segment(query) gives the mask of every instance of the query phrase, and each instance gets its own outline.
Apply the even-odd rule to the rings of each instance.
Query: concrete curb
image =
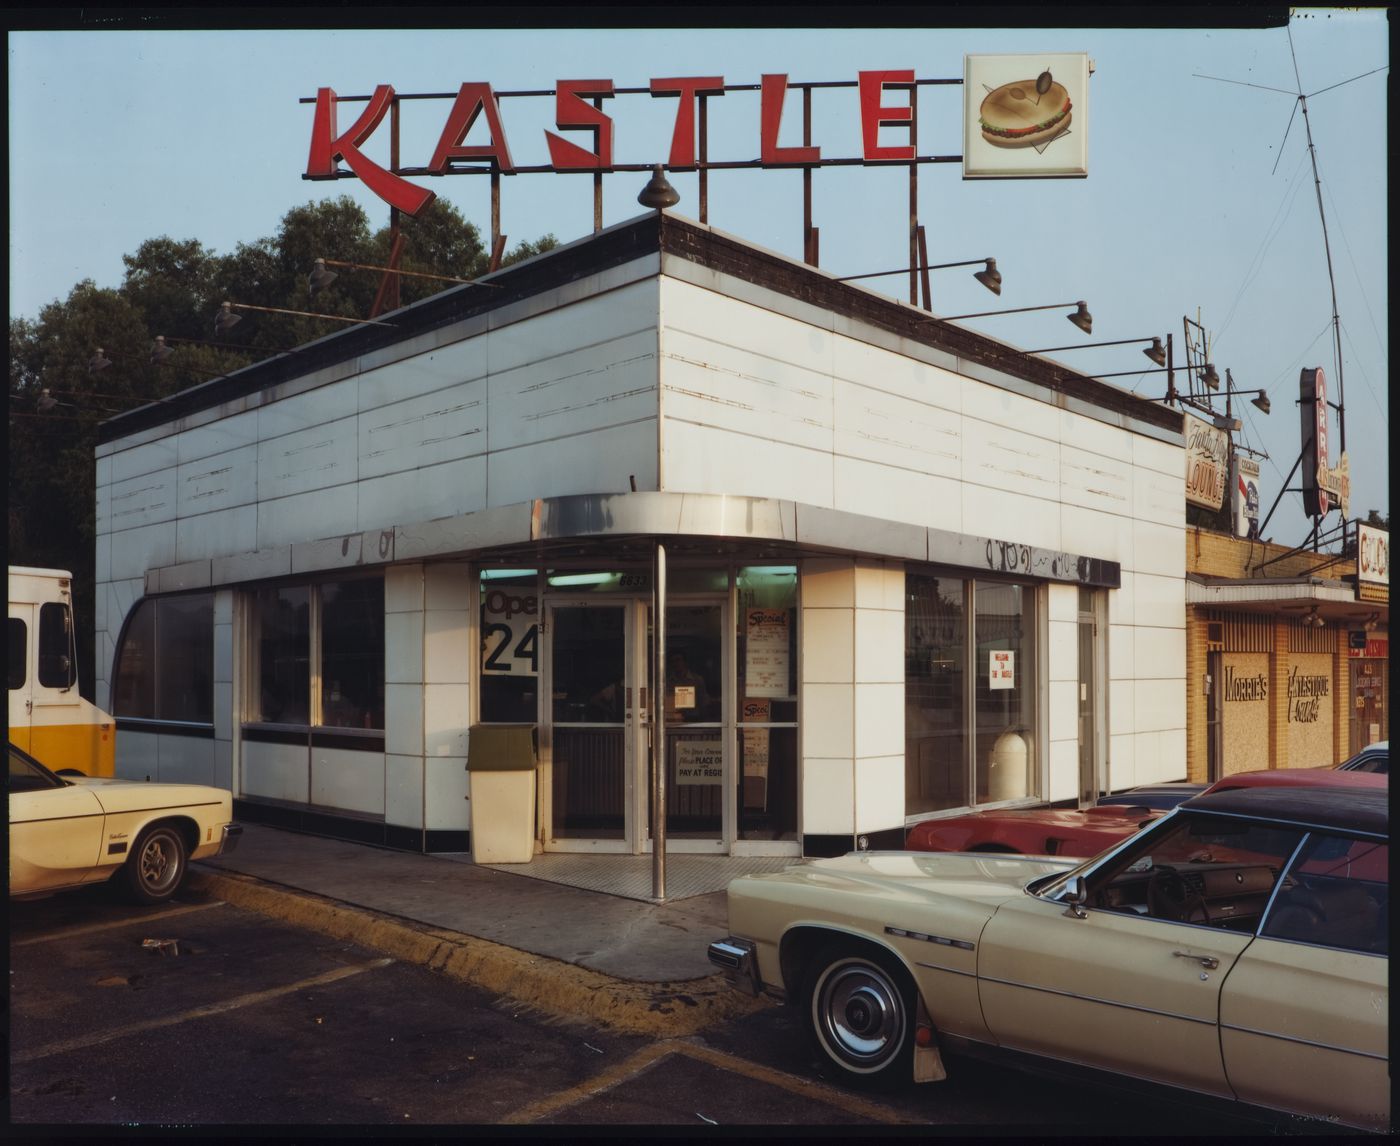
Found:
[[[422,924],[243,875],[192,870],[186,887],[248,910],[378,950],[401,961],[420,965],[558,1017],[586,1019],[625,1033],[670,1037],[691,1035],[717,1023],[760,1011],[774,1005],[770,999],[752,999],[733,989],[721,974],[675,983],[646,984],[619,980],[595,971],[456,932],[432,928]]]

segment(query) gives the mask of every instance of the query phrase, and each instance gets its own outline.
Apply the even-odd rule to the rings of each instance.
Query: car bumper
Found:
[[[711,943],[708,948],[708,960],[723,972],[733,987],[751,996],[756,996],[763,990],[758,970],[756,951],[756,945],[751,941],[730,936]]]
[[[221,856],[229,854],[236,849],[241,839],[244,830],[242,824],[230,823],[223,826],[219,849],[215,854]]]

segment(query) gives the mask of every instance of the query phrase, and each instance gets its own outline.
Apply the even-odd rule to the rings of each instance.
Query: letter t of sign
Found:
[[[376,164],[361,153],[358,149],[377,127],[391,106],[394,96],[391,85],[378,85],[366,109],[352,127],[342,135],[337,135],[336,122],[337,97],[331,88],[318,89],[312,139],[306,175],[310,179],[334,178],[336,171],[335,164],[338,159],[344,159],[354,173],[379,197],[410,216],[415,216],[436,197],[435,193],[418,187]]]
[[[653,97],[676,95],[680,97],[669,159],[667,166],[673,170],[696,167],[695,98],[697,94],[723,94],[724,82],[722,77],[652,78],[650,88]]]

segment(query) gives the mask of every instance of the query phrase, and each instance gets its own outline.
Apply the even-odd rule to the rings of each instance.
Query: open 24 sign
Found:
[[[482,673],[519,676],[536,676],[538,669],[539,603],[536,595],[519,593],[504,589],[496,589],[485,593],[482,600]]]

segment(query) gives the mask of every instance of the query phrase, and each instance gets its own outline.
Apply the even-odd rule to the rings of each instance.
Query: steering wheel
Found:
[[[1210,918],[1204,898],[1190,890],[1183,878],[1174,868],[1164,866],[1154,868],[1147,888],[1149,911],[1153,917],[1185,922],[1193,921],[1198,911],[1202,922],[1210,923]]]

